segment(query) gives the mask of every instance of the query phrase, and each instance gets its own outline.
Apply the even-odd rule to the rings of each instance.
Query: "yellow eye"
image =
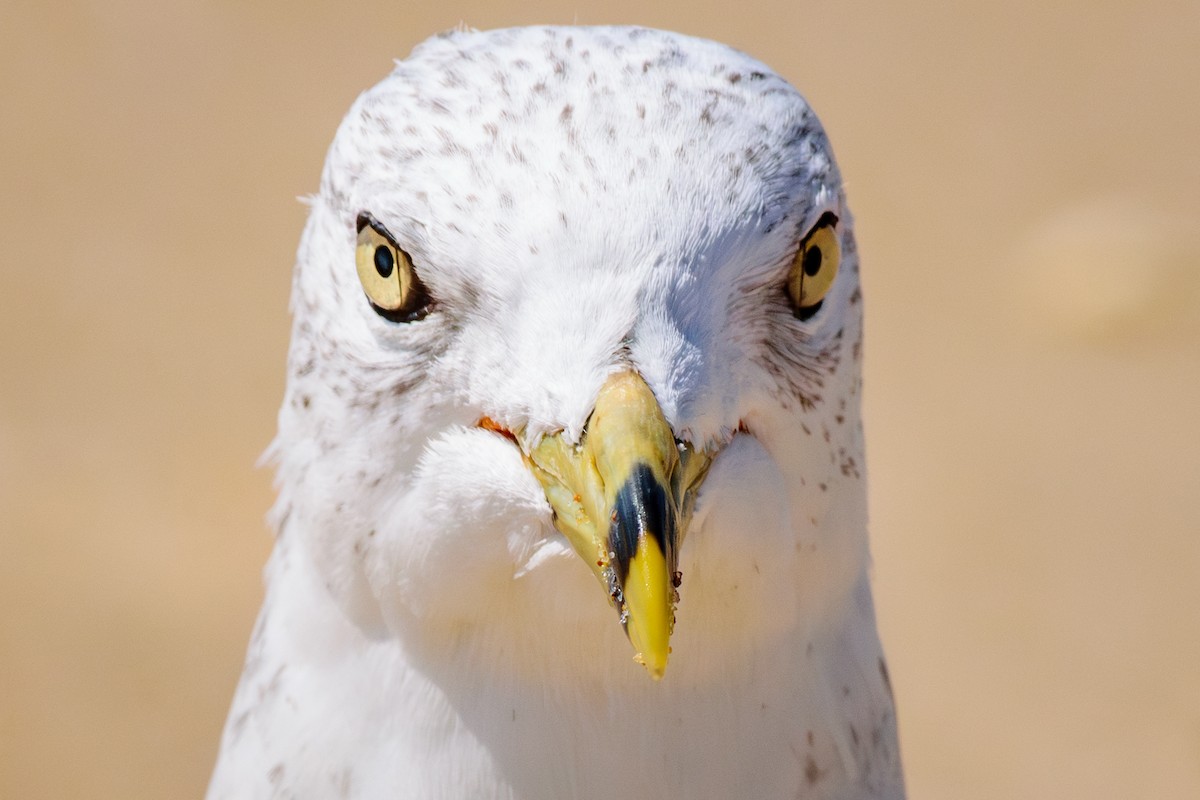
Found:
[[[796,319],[806,320],[817,313],[836,277],[840,262],[840,241],[836,229],[837,217],[831,213],[826,213],[818,221],[802,242],[789,272],[787,290]]]
[[[424,317],[428,312],[430,297],[416,274],[410,256],[399,247],[384,227],[369,214],[359,214],[357,222],[358,234],[356,250],[356,262],[359,279],[368,298],[377,313],[393,322],[411,322]]]

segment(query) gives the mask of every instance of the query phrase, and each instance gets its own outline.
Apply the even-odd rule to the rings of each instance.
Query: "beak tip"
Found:
[[[660,679],[665,671],[670,651],[670,639],[674,628],[676,592],[673,583],[673,570],[654,536],[643,535],[639,538],[634,555],[625,562],[623,593],[625,629],[627,635],[636,652],[635,660],[644,666],[653,679]]]
[[[667,661],[667,653],[654,654],[648,659],[644,652],[638,652],[633,658],[633,660],[643,666],[651,678],[656,682],[660,681],[664,677]]]

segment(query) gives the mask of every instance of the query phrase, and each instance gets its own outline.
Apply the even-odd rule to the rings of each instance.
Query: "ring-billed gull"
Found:
[[[278,466],[277,543],[267,570],[268,591],[225,731],[209,797],[546,798],[894,798],[903,796],[891,692],[876,630],[869,583],[860,393],[861,300],[853,225],[826,135],[803,97],[765,65],[720,44],[639,28],[534,28],[447,34],[424,43],[354,104],[334,139],[298,253],[287,389],[273,451]]]

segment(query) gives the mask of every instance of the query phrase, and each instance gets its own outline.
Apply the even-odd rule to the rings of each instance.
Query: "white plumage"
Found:
[[[451,33],[428,41],[355,103],[333,142],[297,258],[288,385],[273,453],[278,465],[277,545],[267,569],[268,590],[225,732],[208,797],[587,798],[897,798],[903,795],[891,694],[875,627],[869,584],[862,432],[859,417],[861,307],[852,223],[825,133],[801,96],[765,65],[718,44],[639,28],[540,28]],[[629,643],[586,564],[556,529],[547,496],[522,455],[545,433],[579,440],[606,379],[622,370],[642,376],[680,444],[716,453],[679,554],[681,587],[669,669],[658,683],[632,662]],[[356,230],[369,213],[409,256],[432,302],[416,321],[390,321],[371,307],[355,269]],[[836,217],[842,264],[818,311],[803,319],[789,306],[788,275],[807,231]]]

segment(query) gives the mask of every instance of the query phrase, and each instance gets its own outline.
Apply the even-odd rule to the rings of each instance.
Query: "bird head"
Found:
[[[722,45],[638,28],[544,29],[449,34],[424,44],[354,104],[333,141],[298,254],[287,394],[274,447],[280,492],[276,515],[281,537],[295,536],[335,599],[372,635],[431,640],[446,648],[486,639],[496,650],[578,651],[582,660],[611,645],[592,609],[604,609],[605,630],[623,630],[651,676],[663,676],[679,604],[692,631],[727,631],[729,659],[808,609],[851,590],[865,555],[858,410],[860,320],[857,261],[850,217],[826,134],[803,98],[770,68]],[[562,619],[586,626],[535,648]]]

